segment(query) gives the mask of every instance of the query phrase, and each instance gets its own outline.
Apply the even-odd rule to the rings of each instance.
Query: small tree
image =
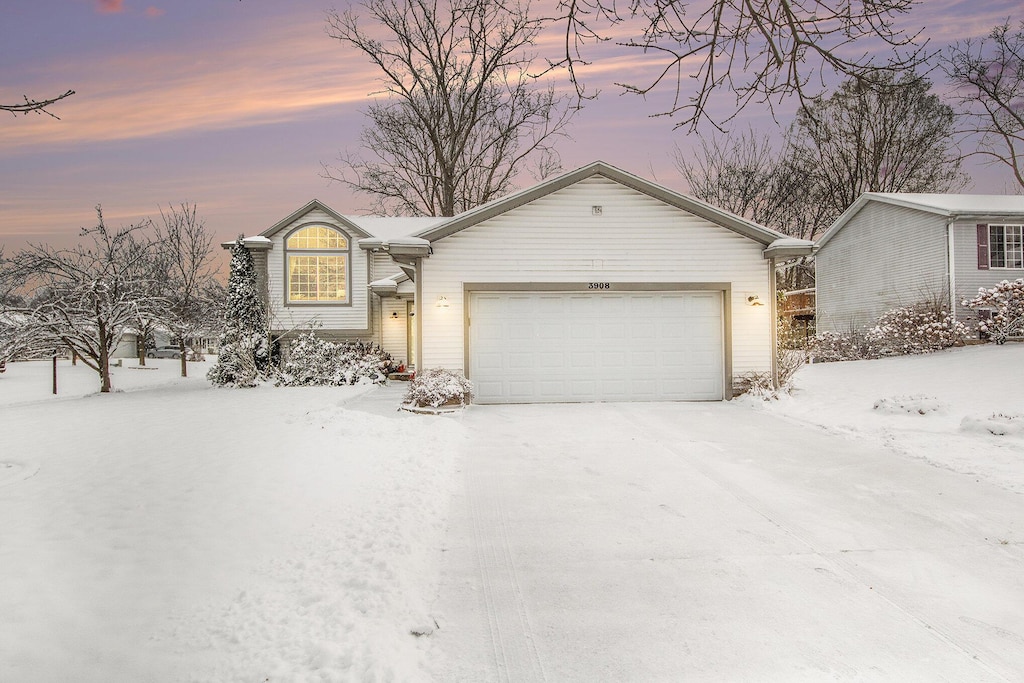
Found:
[[[99,373],[101,393],[112,390],[108,359],[126,330],[140,310],[156,316],[165,302],[152,293],[152,271],[145,267],[154,243],[142,233],[149,221],[112,231],[105,225],[101,208],[97,206],[98,223],[94,228],[83,228],[80,235],[89,242],[70,249],[59,250],[43,245],[33,245],[15,255],[5,265],[8,278],[22,291],[31,293],[23,307],[16,311],[26,316],[39,334],[78,355],[86,365]]]
[[[215,308],[207,298],[206,294],[213,279],[211,246],[214,237],[198,214],[196,204],[182,204],[178,207],[170,206],[167,211],[161,210],[161,225],[156,229],[162,264],[166,272],[165,289],[168,306],[162,320],[179,343],[181,376],[187,377],[187,361],[186,340],[199,336],[211,328],[210,314]]]
[[[231,250],[231,260],[224,320],[224,331],[221,335],[218,362],[208,371],[207,378],[214,384],[219,386],[254,387],[269,367],[269,336],[267,312],[259,291],[257,274],[252,256],[244,244],[243,237],[239,235]]]

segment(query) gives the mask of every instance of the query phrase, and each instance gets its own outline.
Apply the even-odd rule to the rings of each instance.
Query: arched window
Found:
[[[300,227],[287,237],[285,243],[287,286],[287,303],[347,303],[349,298],[348,276],[349,242],[346,236],[334,228],[320,225]]]

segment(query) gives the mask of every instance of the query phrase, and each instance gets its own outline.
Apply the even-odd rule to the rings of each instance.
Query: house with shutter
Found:
[[[865,193],[818,239],[816,255],[816,320],[818,332],[844,332],[873,324],[881,314],[894,308],[938,298],[947,303],[959,321],[970,325],[978,320],[979,313],[963,306],[961,300],[975,296],[981,287],[990,288],[999,282],[1024,277],[1024,254],[1023,250],[1024,196],[910,193]]]
[[[274,335],[284,341],[316,323],[325,337],[376,341],[396,359],[416,368],[443,367],[463,372],[475,384],[475,401],[485,403],[662,400],[720,400],[732,397],[734,383],[746,374],[775,372],[775,260],[811,253],[812,242],[793,239],[606,164],[599,161],[453,217],[440,219],[366,218],[342,216],[315,200],[246,242],[261,269]]]

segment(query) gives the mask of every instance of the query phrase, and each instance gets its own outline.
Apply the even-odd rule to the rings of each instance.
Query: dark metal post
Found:
[[[57,350],[55,349],[53,353],[52,360],[52,392],[55,396],[58,392],[57,375]]]

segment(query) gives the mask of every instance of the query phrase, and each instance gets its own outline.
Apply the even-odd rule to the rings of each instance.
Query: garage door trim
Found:
[[[470,298],[473,293],[574,292],[612,293],[617,292],[673,292],[716,291],[722,293],[723,352],[723,396],[727,401],[733,397],[732,386],[732,319],[731,315],[732,285],[727,282],[636,282],[588,281],[584,282],[511,282],[463,283],[464,319],[464,366],[468,377],[471,366],[470,317],[471,311]],[[599,289],[594,285],[606,285]]]

